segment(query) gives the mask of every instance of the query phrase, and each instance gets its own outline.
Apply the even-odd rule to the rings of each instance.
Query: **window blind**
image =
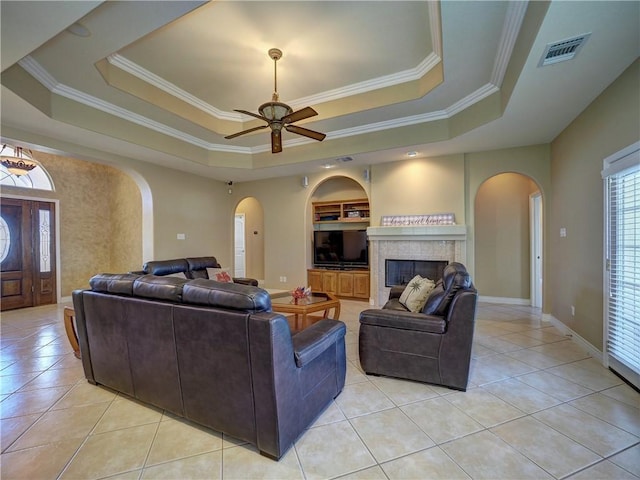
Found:
[[[607,295],[605,309],[605,343],[609,366],[640,389],[640,151],[635,150],[605,164],[604,176],[606,188],[606,235],[607,251],[605,280]]]

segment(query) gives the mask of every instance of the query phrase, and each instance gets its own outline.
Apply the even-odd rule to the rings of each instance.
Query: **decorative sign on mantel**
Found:
[[[414,226],[435,225],[439,226],[444,225],[455,225],[455,215],[452,213],[445,213],[443,214],[413,215],[404,215],[382,216],[381,221],[381,226]]]

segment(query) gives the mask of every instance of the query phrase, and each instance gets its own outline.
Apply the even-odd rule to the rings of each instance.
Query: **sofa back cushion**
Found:
[[[207,273],[207,268],[220,268],[216,258],[212,256],[207,257],[199,257],[185,258],[188,265],[187,273],[187,277],[191,279],[204,278],[210,278]]]
[[[461,289],[468,289],[472,285],[470,276],[462,263],[452,262],[444,268],[442,279],[437,282],[435,287],[430,294],[422,311],[424,314],[443,316],[446,314],[450,303],[457,292]]]
[[[163,276],[178,273],[183,273],[189,271],[189,266],[186,259],[173,259],[171,260],[162,260],[146,262],[143,266],[143,270],[145,273],[159,276]]]
[[[163,300],[177,303],[182,302],[183,286],[189,280],[166,276],[144,275],[134,281],[133,290],[134,296],[142,297],[159,300]]]
[[[93,291],[110,293],[129,296],[133,295],[133,287],[134,281],[141,277],[137,274],[106,274],[99,274],[92,277],[89,282],[90,286]]]
[[[223,283],[207,279],[194,279],[185,284],[182,297],[184,303],[214,307],[251,313],[260,312],[267,312],[271,311],[271,300],[267,291],[257,287],[233,283]]]

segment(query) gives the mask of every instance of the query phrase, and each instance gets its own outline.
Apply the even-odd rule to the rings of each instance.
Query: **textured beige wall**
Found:
[[[552,300],[551,314],[598,349],[603,349],[603,230],[603,181],[600,173],[603,167],[603,159],[640,140],[640,61],[637,60],[611,85],[584,110],[551,144],[551,172],[553,183],[553,193],[549,223],[551,231],[549,242],[551,274],[547,279]],[[567,236],[561,239],[559,232],[562,227],[566,228]],[[571,305],[575,306],[575,316],[571,315]]]
[[[264,213],[261,205],[259,201],[253,197],[249,197],[242,200],[238,205],[236,209],[236,213],[243,213],[245,217],[245,277],[254,278],[260,280],[264,280],[264,237],[265,233],[264,228]]]
[[[529,196],[538,190],[536,184],[529,178],[519,174],[505,173],[490,178],[482,184],[477,194],[475,204],[475,273],[474,283],[482,296],[530,299],[530,237]]]
[[[454,212],[456,223],[465,224],[465,176],[463,155],[452,155],[446,157],[412,160],[376,165],[372,166],[371,192],[371,226],[380,226],[381,216],[392,215],[430,214]]]
[[[62,297],[69,296],[74,289],[87,287],[89,278],[99,272],[119,272],[140,268],[142,248],[141,205],[140,192],[131,178],[115,168],[66,157],[34,151],[33,156],[48,172],[55,186],[55,192],[34,191],[25,189],[3,188],[3,192],[28,198],[35,197],[57,199],[59,203],[59,213],[60,287]]]

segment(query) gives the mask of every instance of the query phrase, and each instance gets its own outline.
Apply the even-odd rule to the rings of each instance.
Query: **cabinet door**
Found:
[[[354,273],[354,297],[361,298],[369,298],[369,286],[370,282],[369,277],[369,273]]]
[[[313,292],[323,292],[323,285],[322,272],[316,271],[308,270],[308,284]]]
[[[336,272],[323,272],[322,277],[322,291],[328,293],[336,293],[337,277]]]
[[[340,296],[352,297],[354,292],[354,277],[352,273],[342,272],[338,274],[338,290],[337,294]]]

